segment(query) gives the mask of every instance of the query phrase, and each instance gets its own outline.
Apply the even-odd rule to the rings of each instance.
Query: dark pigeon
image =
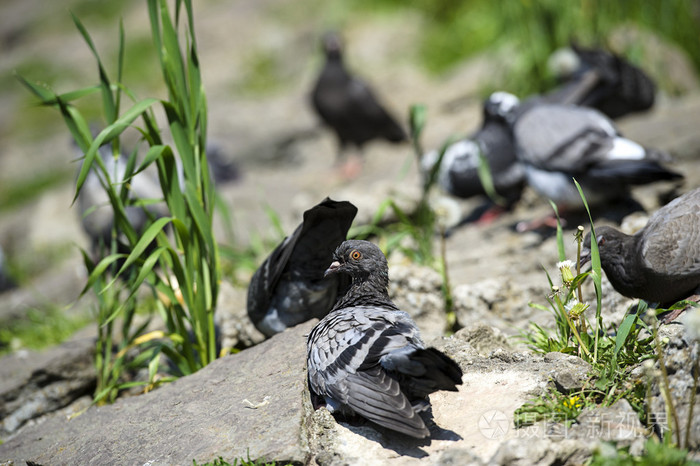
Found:
[[[335,302],[339,289],[343,285],[339,277],[324,278],[323,272],[330,261],[336,247],[346,239],[348,231],[357,212],[357,208],[348,201],[335,201],[327,198],[303,214],[303,223],[274,250],[253,275],[248,289],[247,306],[248,314],[255,327],[268,337],[312,318],[321,318],[327,315]]]
[[[660,163],[671,159],[666,153],[643,147],[637,143],[621,136],[613,124],[606,116],[594,109],[568,105],[534,102],[511,118],[517,155],[524,168],[528,184],[541,195],[553,201],[562,209],[583,207],[580,196],[572,180],[573,177],[580,183],[589,204],[596,204],[626,198],[630,187],[659,181],[682,179],[682,175],[667,169]]]
[[[102,171],[95,162],[91,168],[78,195],[78,205],[82,226],[90,239],[93,260],[99,260],[109,248],[111,243],[114,218],[114,213],[107,194],[102,184],[107,182]],[[130,205],[125,208],[127,218],[137,233],[141,234],[153,220],[170,214],[164,202],[150,204],[145,207]],[[141,171],[129,180],[129,197],[131,201],[162,198],[163,196],[159,181],[148,172]],[[99,154],[109,175],[111,182],[115,184],[123,182],[126,172],[128,159],[126,155],[122,154],[115,158],[112,153],[111,145],[107,144],[99,147]],[[128,242],[125,237],[117,237],[118,252],[129,253]]]
[[[312,101],[313,107],[325,124],[331,127],[337,136],[341,153],[349,144],[361,148],[367,142],[374,139],[384,139],[396,143],[408,140],[405,131],[380,103],[368,85],[362,80],[350,74],[343,62],[340,38],[334,33],[327,33],[323,39],[323,46],[326,58],[326,62],[314,86],[312,93]]]
[[[217,187],[239,180],[241,175],[238,165],[234,161],[229,159],[225,154],[223,148],[218,144],[209,142],[206,146],[206,155],[211,179],[213,179]]]
[[[574,44],[570,48],[562,49],[554,54],[550,62],[555,70],[565,82],[549,95],[552,101],[591,107],[597,109],[609,117],[614,119],[632,113],[646,111],[654,105],[656,87],[652,79],[642,70],[616,54],[597,48],[584,48]]]
[[[324,402],[329,411],[349,415],[355,414],[384,427],[417,438],[429,437],[430,433],[419,413],[430,408],[428,395],[439,390],[457,391],[457,385],[461,384],[462,371],[454,361],[435,348],[426,348],[420,337],[418,328],[408,314],[398,309],[388,296],[388,266],[385,256],[377,246],[366,241],[350,240],[340,245],[334,253],[333,260],[326,272],[327,276],[348,275],[352,280],[352,285],[327,316],[316,325],[309,335],[307,345],[308,382],[315,408]]]
[[[652,303],[659,303],[661,308],[666,308],[677,302],[700,292],[700,187],[679,197],[652,214],[646,226],[631,237],[608,226],[596,227],[596,239],[599,249],[601,265],[613,287],[624,296],[643,299]],[[590,259],[591,233],[585,236],[581,262],[586,264]]]
[[[0,293],[16,288],[17,285],[10,275],[7,269],[4,252],[1,246],[0,248]]]
[[[480,154],[485,158],[488,164],[495,191],[505,202],[504,208],[509,209],[520,199],[525,183],[524,169],[517,161],[515,147],[510,126],[506,118],[512,108],[519,105],[517,97],[507,93],[497,92],[490,95],[483,105],[483,120],[481,128],[469,137],[456,142],[447,147],[442,159],[438,173],[438,184],[449,194],[464,199],[487,194],[479,176]],[[422,156],[421,167],[425,174],[430,173],[438,159],[439,155],[438,151],[432,151]]]

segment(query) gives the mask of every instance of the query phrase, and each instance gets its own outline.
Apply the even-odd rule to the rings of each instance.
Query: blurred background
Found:
[[[352,183],[330,176],[337,150],[331,133],[322,131],[307,99],[323,60],[318,39],[325,31],[339,30],[345,40],[347,67],[368,80],[392,112],[405,122],[411,103],[427,104],[428,122],[423,141],[426,148],[435,148],[450,135],[471,133],[480,123],[481,100],[493,90],[506,90],[523,97],[551,89],[557,81],[546,63],[553,51],[572,42],[612,50],[644,69],[658,84],[656,113],[674,105],[682,115],[687,101],[697,102],[700,88],[700,2],[694,0],[606,1],[513,0],[501,3],[488,0],[349,0],[341,3],[318,0],[198,0],[194,8],[202,71],[209,103],[209,140],[220,149],[224,159],[236,165],[240,178],[220,191],[231,210],[231,221],[221,221],[219,241],[230,244],[256,245],[260,257],[268,251],[265,241],[298,224],[301,212],[327,195],[353,201],[360,209],[359,220],[370,218],[380,200],[390,195],[400,199],[420,190],[410,146],[395,148],[381,142],[367,148],[365,172]],[[94,58],[73,24],[71,12],[81,19],[92,36],[108,71],[115,73],[119,20],[123,20],[126,38],[124,81],[141,97],[165,97],[144,2],[92,0],[4,0],[0,5],[0,232],[6,270],[19,289],[0,294],[0,351],[55,342],[90,321],[84,307],[72,305],[86,279],[78,247],[89,243],[71,206],[77,155],[57,110],[38,107],[36,99],[16,80],[15,73],[62,93],[98,83]],[[662,129],[635,115],[626,124],[653,142],[655,132],[677,135],[664,148],[684,158],[698,155],[698,121],[685,117]],[[100,96],[96,93],[79,101],[80,109],[100,127]],[[48,331],[29,340],[15,340],[23,321],[37,328],[46,323]],[[233,281],[244,287],[248,271],[233,270]],[[275,212],[280,224],[270,221],[268,210]],[[686,110],[693,117],[697,105]]]

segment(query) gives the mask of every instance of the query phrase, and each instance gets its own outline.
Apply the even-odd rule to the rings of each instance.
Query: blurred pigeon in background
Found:
[[[7,269],[7,266],[3,249],[0,245],[0,293],[12,289],[16,287],[16,283],[10,276]]]
[[[389,281],[387,260],[381,250],[375,245],[366,241],[351,240],[342,243],[334,253],[332,262],[325,273],[329,276],[348,275],[352,280],[352,284],[330,313],[314,327],[307,340],[308,383],[315,409],[324,404],[331,413],[355,414],[389,429],[417,438],[429,437],[430,433],[419,413],[430,408],[428,395],[439,390],[457,391],[457,385],[461,384],[462,370],[453,360],[435,348],[425,348],[416,325],[407,313],[398,309],[388,296],[387,288]]]
[[[365,82],[351,74],[343,64],[341,39],[336,33],[330,32],[323,36],[323,46],[326,62],[313,88],[312,97],[313,107],[325,124],[332,128],[336,134],[339,146],[339,158],[350,144],[361,150],[365,143],[373,139],[384,139],[396,143],[408,140],[405,131],[385,109]],[[361,166],[349,166],[347,175],[350,177],[358,175]]]
[[[505,210],[509,209],[519,200],[525,184],[524,170],[517,160],[511,129],[506,117],[510,115],[511,110],[519,105],[518,98],[510,94],[497,92],[490,95],[483,103],[483,120],[481,128],[469,137],[458,141],[447,147],[441,161],[437,176],[437,180],[442,189],[454,196],[465,199],[475,196],[486,196],[487,192],[483,185],[479,173],[481,155],[488,164],[490,175],[496,194],[502,198],[503,204],[492,206],[480,215],[479,222],[487,222],[492,220]],[[421,158],[421,168],[425,176],[429,175],[439,157],[438,151],[431,151]]]
[[[596,227],[596,241],[598,245],[601,265],[615,290],[627,297],[643,299],[652,303],[659,303],[661,308],[667,308],[680,300],[691,297],[698,302],[700,290],[700,187],[675,199],[651,215],[645,227],[631,236],[606,226]],[[584,239],[581,262],[586,264],[590,259],[591,232]],[[682,310],[667,316],[666,320],[673,320]]]
[[[357,208],[348,201],[336,201],[326,198],[316,206],[304,212],[303,221],[290,236],[281,243],[260,266],[251,279],[248,291],[247,304],[248,314],[255,327],[268,337],[312,318],[321,318],[329,312],[335,302],[339,290],[343,285],[339,277],[324,278],[324,270],[331,261],[333,250],[346,239],[348,231],[357,212]]]
[[[646,184],[658,181],[683,179],[682,175],[667,169],[660,163],[670,160],[667,153],[645,148],[633,141],[622,137],[612,123],[606,116],[594,109],[569,105],[553,104],[536,101],[523,110],[512,108],[512,124],[517,156],[524,168],[528,184],[540,194],[556,203],[562,210],[582,208],[582,200],[571,178],[579,182],[590,205],[627,198],[630,186]],[[520,230],[537,226],[521,224]]]
[[[112,233],[114,218],[114,213],[108,196],[103,186],[107,181],[101,169],[94,162],[78,195],[78,210],[83,228],[90,239],[92,260],[98,261],[110,247],[112,239]],[[125,208],[126,217],[137,233],[141,234],[154,219],[170,215],[164,201],[143,206],[129,205]],[[162,199],[163,195],[159,180],[146,171],[142,171],[133,176],[128,182],[130,201],[154,199]],[[104,164],[112,184],[123,183],[126,172],[128,159],[124,153],[114,157],[110,143],[99,147],[99,154]],[[129,253],[128,241],[120,235],[117,239],[118,252]]]
[[[573,104],[595,108],[609,117],[614,119],[628,114],[647,110],[654,105],[656,87],[653,81],[646,73],[623,58],[617,55],[599,48],[584,48],[572,43],[571,47],[559,49],[552,54],[548,63],[549,67],[563,82],[560,88],[552,92],[548,97],[553,102]]]
[[[206,154],[211,178],[213,179],[217,187],[229,183],[236,181],[240,178],[241,174],[238,165],[232,160],[228,159],[223,148],[219,144],[212,142],[208,142],[206,146]]]

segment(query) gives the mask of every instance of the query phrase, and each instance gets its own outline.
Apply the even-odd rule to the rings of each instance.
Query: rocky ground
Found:
[[[307,323],[242,352],[219,359],[202,371],[145,395],[125,398],[110,406],[88,408],[94,387],[92,351],[93,328],[85,328],[68,343],[38,353],[22,350],[0,360],[0,460],[30,460],[40,464],[177,464],[243,457],[326,464],[578,464],[588,458],[600,439],[627,442],[640,452],[642,426],[622,400],[607,411],[586,412],[572,431],[545,424],[514,430],[512,411],[553,383],[572,391],[586,375],[586,365],[577,358],[558,354],[534,355],[513,337],[533,322],[550,327],[552,315],[527,304],[544,304],[549,289],[543,267],[553,273],[558,253],[553,235],[513,233],[515,223],[549,213],[548,204],[528,191],[521,205],[492,224],[464,226],[446,238],[447,259],[458,325],[464,328],[446,339],[439,273],[410,263],[397,254],[389,258],[394,300],[415,317],[427,340],[455,358],[466,373],[459,392],[434,394],[432,441],[414,442],[366,425],[335,421],[325,410],[312,412],[305,387],[304,336],[313,324]],[[270,236],[273,229],[263,207],[270,205],[288,232],[299,222],[303,211],[326,196],[349,200],[359,207],[357,223],[369,222],[382,200],[390,197],[410,208],[419,196],[419,180],[410,146],[368,145],[362,175],[350,182],[341,179],[333,167],[336,149],[331,135],[319,129],[305,99],[318,65],[315,40],[321,21],[279,20],[284,2],[250,0],[235,3],[208,1],[197,17],[204,74],[210,102],[210,136],[240,165],[242,180],[219,190],[232,210],[235,241],[242,245],[255,236]],[[409,15],[372,18],[346,26],[352,66],[368,76],[398,115],[415,101],[428,104],[428,124],[423,143],[434,148],[450,135],[468,133],[480,123],[478,90],[498,66],[492,58],[480,57],[466,62],[441,78],[425,75],[410,59],[421,19]],[[90,300],[75,301],[86,277],[75,244],[86,246],[76,214],[71,210],[72,186],[68,178],[34,200],[0,212],[0,243],[13,254],[42,257],[66,248],[60,259],[43,267],[21,288],[0,296],[0,322],[22,317],[29,309],[50,302],[70,313],[84,313]],[[696,78],[683,65],[669,75],[686,73],[687,94],[672,98],[661,95],[653,111],[619,121],[623,134],[644,144],[667,150],[676,158],[674,166],[687,177],[680,191],[700,186],[700,93]],[[72,157],[65,133],[53,127],[21,131],[10,115],[27,103],[16,84],[11,92],[2,92],[0,183],[29,178],[39,168],[61,172]],[[30,52],[49,63],[62,59],[79,69],[95,69],[77,34],[69,29],[48,39],[30,34],[8,46],[7,71]],[[245,289],[223,282],[217,318],[227,346],[249,346],[263,340],[245,317]],[[271,52],[285,80],[276,90],[254,96],[234,89],[244,80],[251,49]],[[692,386],[687,365],[693,348],[679,324],[668,325],[667,357],[674,380],[674,395],[686,401]],[[634,190],[635,199],[649,212],[661,205],[676,186],[663,184]],[[605,322],[618,323],[631,302],[605,286]],[[131,6],[124,19],[132,35],[149,27],[141,4]],[[0,17],[26,18],[30,2],[10,2],[0,7]],[[644,213],[626,218],[623,227],[631,231],[643,224]],[[97,46],[106,47],[115,30],[96,31]],[[696,452],[700,443],[700,423],[694,422],[691,437]],[[573,255],[572,233],[575,221],[566,228],[567,254]],[[655,389],[651,408],[663,413],[663,399]],[[479,204],[476,200],[459,203],[465,215]],[[58,81],[64,91],[77,85]],[[615,418],[615,428],[600,423]],[[687,418],[687,402],[678,411]]]

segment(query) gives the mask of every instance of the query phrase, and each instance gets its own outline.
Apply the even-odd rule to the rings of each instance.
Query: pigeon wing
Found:
[[[640,242],[641,255],[646,266],[660,272],[675,275],[679,273],[693,275],[700,274],[700,189],[696,189],[687,194],[674,200],[653,214],[645,228],[640,232],[642,236]]]
[[[309,381],[312,392],[348,407],[358,414],[380,425],[420,438],[427,436],[428,431],[406,396],[402,393],[400,384],[396,377],[384,369],[380,363],[381,358],[387,354],[409,345],[415,349],[422,348],[417,329],[408,315],[401,311],[364,306],[358,306],[337,311],[323,319],[310,334],[308,347]]]
[[[595,163],[613,147],[613,141],[617,134],[617,130],[605,116],[595,110],[573,106],[544,104],[534,106],[516,121],[514,128],[518,156],[526,163],[552,171],[560,171],[568,173],[576,173]]]

